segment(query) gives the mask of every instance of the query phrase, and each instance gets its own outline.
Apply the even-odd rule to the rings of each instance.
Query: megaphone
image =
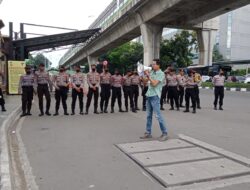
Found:
[[[150,71],[153,69],[151,67],[145,66],[141,63],[139,61],[137,64],[137,69],[139,77],[140,76],[144,76],[144,71]]]

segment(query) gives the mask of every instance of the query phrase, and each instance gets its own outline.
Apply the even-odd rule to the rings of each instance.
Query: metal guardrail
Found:
[[[107,29],[115,22],[120,18],[133,7],[141,0],[124,0],[117,8],[117,4],[114,4],[114,2],[111,3],[99,17],[95,20],[93,24],[90,25],[89,29],[94,28],[101,28],[101,30],[84,43],[79,44],[76,46],[72,46],[72,48],[67,51],[64,55],[59,62],[59,65],[63,65],[67,61],[76,54],[91,41],[94,39],[101,33]],[[105,15],[105,13],[111,12],[109,11],[112,10],[113,8],[113,10],[109,15]]]

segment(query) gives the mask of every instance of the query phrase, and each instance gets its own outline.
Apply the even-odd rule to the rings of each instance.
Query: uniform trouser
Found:
[[[24,87],[23,85],[22,90],[22,109],[23,113],[26,113],[26,110],[29,114],[30,113],[32,105],[33,95],[33,86],[26,86]]]
[[[134,109],[132,108],[134,108],[133,95],[132,86],[124,86],[123,89],[124,94],[125,106],[127,110],[128,108],[128,98],[130,102],[130,108]]]
[[[181,107],[183,105],[184,91],[184,87],[183,86],[179,86],[178,96],[179,104]]]
[[[197,107],[200,107],[200,101],[199,92],[199,88],[197,84],[194,88],[195,94],[195,98]]]
[[[64,111],[65,112],[67,112],[67,103],[66,103],[68,92],[68,88],[63,86],[60,86],[58,90],[57,88],[55,92],[56,105],[56,109],[55,107],[56,112],[58,112],[60,106],[60,102],[62,99],[62,103]]]
[[[77,98],[78,96],[79,104],[80,112],[83,112],[83,90],[84,89],[80,88],[80,92],[79,93],[76,89],[72,89],[72,100],[71,109],[73,114],[75,111],[75,106]],[[81,86],[76,86],[79,87]]]
[[[219,98],[219,105],[220,107],[223,106],[224,92],[224,86],[216,86],[214,92],[215,97],[214,101],[214,105],[216,108],[218,100]]]
[[[189,110],[190,102],[190,97],[193,105],[193,110],[197,109],[196,108],[196,105],[195,92],[194,88],[186,88],[185,95],[186,109],[187,110]]]
[[[88,94],[87,96],[86,111],[88,111],[92,100],[92,96],[94,95],[94,111],[97,111],[98,105],[99,92],[99,88],[97,86],[95,91],[94,89],[93,91],[93,88],[89,88]]]
[[[118,101],[118,105],[120,110],[122,108],[122,104],[121,97],[122,99],[121,87],[112,87],[112,93],[111,108],[113,109],[115,104],[116,98]]]
[[[139,86],[137,85],[133,85],[131,86],[132,88],[132,98],[133,96],[132,100],[133,98],[133,103],[135,108],[138,108],[138,104],[139,90]]]
[[[2,89],[0,87],[0,104],[3,110],[5,103],[5,101],[3,95]]]
[[[143,101],[142,102],[144,110],[146,107],[146,101],[147,99],[146,94],[148,90],[148,89],[147,85],[146,87],[143,87],[142,92]]]
[[[104,111],[105,109],[106,111],[108,106],[111,93],[111,85],[109,84],[101,84],[101,90],[100,97],[101,95],[100,107],[101,111],[103,111],[103,107],[104,107]]]
[[[166,100],[167,94],[167,86],[166,85],[162,87],[162,90],[160,102],[161,108],[163,105],[164,100]]]
[[[177,86],[169,86],[168,89],[169,96],[170,100],[170,104],[173,109],[174,107],[174,102],[175,100],[176,107],[179,108],[178,95],[178,93]]]
[[[43,107],[43,96],[45,96],[46,100],[46,112],[49,112],[51,101],[51,97],[49,91],[48,86],[49,85],[45,84],[44,85],[38,84],[37,90],[39,103],[39,108],[41,113],[43,113],[44,112]]]

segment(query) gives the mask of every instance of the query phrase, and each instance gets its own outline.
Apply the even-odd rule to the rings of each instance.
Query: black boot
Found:
[[[104,113],[108,113],[107,108],[108,107],[105,107],[104,112]]]
[[[189,109],[187,109],[182,112],[186,113],[189,112]]]
[[[71,115],[75,115],[75,111],[74,113],[73,109]]]
[[[220,105],[219,110],[223,110],[222,105],[221,107]]]
[[[126,109],[125,112],[128,112],[128,107],[126,105]]]
[[[86,108],[85,116],[86,115],[88,115],[88,109],[90,108]]]
[[[51,115],[49,111],[47,111],[44,113],[48,116],[52,116]]]
[[[160,110],[164,111],[165,109],[164,110],[163,106],[161,106]]]
[[[39,117],[43,116],[44,114],[42,111],[39,115]]]
[[[196,113],[196,109],[193,109],[193,112],[191,113],[195,114]]]
[[[94,114],[99,114],[99,113],[96,108],[94,111]]]
[[[119,112],[123,113],[125,111],[121,109],[123,108],[119,108]]]
[[[26,113],[23,113],[19,116],[22,117],[26,116]]]
[[[58,116],[59,114],[57,110],[53,116]]]
[[[6,112],[8,110],[6,110],[4,105],[2,105],[2,112]]]

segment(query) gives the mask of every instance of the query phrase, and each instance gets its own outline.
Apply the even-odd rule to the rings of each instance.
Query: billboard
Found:
[[[24,67],[25,69],[25,61],[8,61],[8,86],[9,94],[18,94],[19,81],[21,74],[22,76],[25,72]]]

